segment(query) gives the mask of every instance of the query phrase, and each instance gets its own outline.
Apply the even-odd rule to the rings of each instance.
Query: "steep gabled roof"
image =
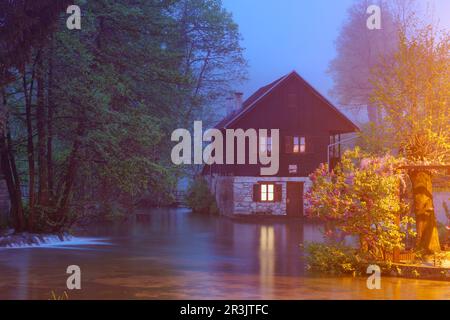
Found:
[[[269,84],[260,88],[243,103],[243,107],[246,108],[250,106],[260,98],[270,91],[280,83],[289,75],[285,75]]]
[[[221,121],[216,125],[216,128],[225,129],[231,125],[240,118],[247,113],[256,107],[257,104],[268,95],[277,87],[289,78],[293,76],[299,78],[312,92],[315,95],[320,99],[327,105],[340,117],[352,127],[355,131],[359,131],[359,128],[349,119],[341,112],[327,99],[299,75],[296,71],[292,71],[292,72],[259,89],[252,95],[247,99],[245,100],[241,109],[227,116]]]
[[[246,109],[250,107],[269,92],[281,82],[287,75],[278,79],[267,85],[260,88],[247,99],[244,101],[241,109],[236,111],[235,112],[228,115],[223,119],[216,125],[216,128],[225,128],[227,124],[241,113]]]

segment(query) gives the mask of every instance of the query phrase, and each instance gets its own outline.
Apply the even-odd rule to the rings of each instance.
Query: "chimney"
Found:
[[[230,96],[226,98],[226,116],[229,116],[234,113],[235,107],[235,99],[232,97]]]
[[[227,115],[235,114],[236,113],[240,110],[241,110],[243,103],[243,93],[241,92],[234,92],[233,95],[227,98],[226,106],[227,110]]]
[[[235,107],[235,111],[238,111],[242,109],[243,103],[243,93],[241,92],[236,92],[234,93]]]

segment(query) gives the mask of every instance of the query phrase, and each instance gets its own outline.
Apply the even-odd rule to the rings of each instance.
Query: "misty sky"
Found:
[[[238,23],[243,39],[242,45],[245,49],[245,56],[249,63],[249,80],[240,89],[244,92],[246,97],[258,88],[295,69],[309,82],[324,95],[330,99],[329,92],[332,86],[332,81],[326,71],[330,62],[335,55],[335,42],[341,26],[346,19],[348,9],[356,0],[223,0],[224,7],[232,12],[234,20]],[[440,22],[441,27],[450,28],[450,0],[430,0],[433,4],[437,18]]]

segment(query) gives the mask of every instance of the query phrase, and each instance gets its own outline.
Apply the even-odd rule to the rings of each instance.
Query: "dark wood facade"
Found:
[[[356,126],[327,100],[294,71],[291,73],[260,89],[243,103],[242,109],[229,116],[219,123],[217,128],[222,130],[229,129],[280,129],[280,163],[277,177],[305,177],[312,173],[321,163],[327,163],[327,154],[330,143],[337,135],[359,131]],[[221,175],[246,176],[260,176],[260,165],[236,165],[214,165],[210,168],[205,166],[204,174],[214,173]],[[303,152],[296,153],[292,152],[291,145],[292,137],[304,137],[305,146]],[[296,166],[297,171],[293,170]]]

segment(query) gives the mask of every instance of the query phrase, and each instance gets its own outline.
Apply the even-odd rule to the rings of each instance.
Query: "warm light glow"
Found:
[[[293,137],[293,153],[305,153],[306,151],[306,144],[305,137],[302,137],[297,136]]]
[[[273,287],[274,276],[275,268],[275,247],[274,226],[262,226],[260,229],[259,254],[260,276],[260,282],[267,288]]]
[[[262,186],[261,184],[261,201],[267,201],[267,185],[263,184]]]
[[[301,137],[300,142],[300,152],[302,153],[306,152],[306,146],[305,137]]]
[[[261,201],[264,202],[272,202],[275,200],[274,195],[274,184],[261,184]]]
[[[268,201],[274,201],[274,185],[268,185]]]

